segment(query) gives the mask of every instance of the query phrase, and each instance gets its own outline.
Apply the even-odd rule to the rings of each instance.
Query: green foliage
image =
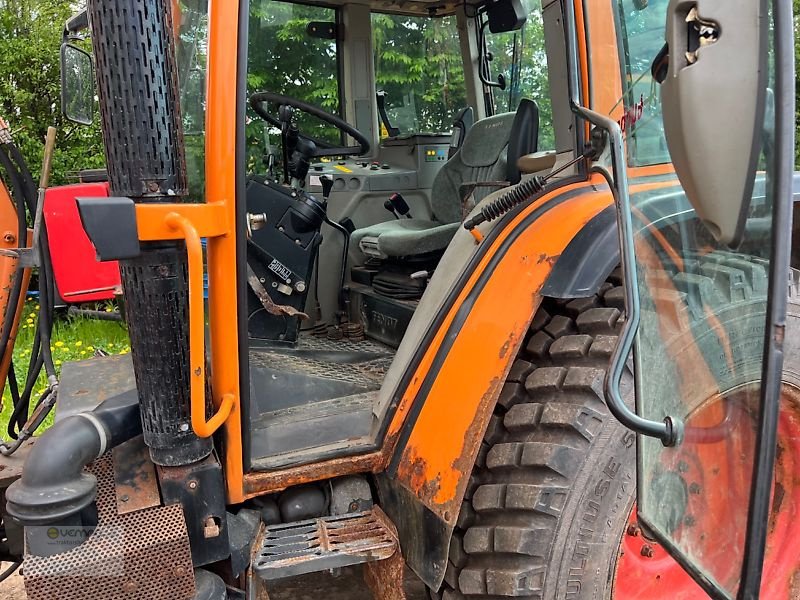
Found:
[[[455,17],[430,18],[380,14],[372,14],[372,23],[375,58],[376,86],[387,93],[387,110],[394,126],[398,127],[402,133],[424,132],[446,132],[450,130],[453,118],[458,111],[466,105],[465,83]]]
[[[535,9],[529,15],[523,30],[487,36],[487,46],[493,57],[491,65],[494,77],[501,73],[505,76],[508,86],[505,91],[495,90],[496,111],[500,112],[514,110],[522,97],[534,100],[538,106],[540,118],[539,150],[555,149],[555,141],[544,37],[544,26],[540,10]],[[512,62],[513,57],[521,53],[521,57],[515,66]]]
[[[98,320],[79,317],[56,320],[51,341],[51,349],[56,370],[59,374],[64,363],[92,358],[99,351],[108,354],[127,354],[130,350],[130,342],[124,325],[120,322]],[[28,299],[25,304],[13,353],[14,369],[18,382],[24,382],[27,374],[39,306],[36,299]],[[5,431],[13,409],[9,388],[4,386],[0,411],[0,438],[6,439]],[[33,389],[33,400],[38,399],[47,387],[46,377],[43,370]],[[42,427],[42,431],[52,424],[54,414],[50,413]],[[113,305],[107,304],[104,310],[111,311]]]
[[[247,87],[249,95],[261,90],[277,93],[307,101],[333,113],[339,113],[339,71],[336,41],[313,38],[306,34],[306,26],[312,21],[334,21],[336,15],[333,9],[265,0],[253,0],[250,4]],[[280,136],[278,131],[271,128],[248,107],[248,121],[246,131],[248,170],[265,171],[264,158],[270,153],[279,153]],[[339,131],[303,114],[297,114],[297,121],[302,132],[330,143],[339,145],[341,138]],[[278,106],[267,106],[267,111],[277,117]]]
[[[63,25],[72,12],[70,4],[59,0],[0,0],[0,115],[9,122],[16,142],[35,175],[39,172],[47,127],[52,124],[59,129],[52,170],[51,184],[67,183],[69,173],[80,169],[102,167],[104,162],[100,131],[98,124],[88,127],[69,123],[62,117],[60,109],[60,83],[59,52]]]

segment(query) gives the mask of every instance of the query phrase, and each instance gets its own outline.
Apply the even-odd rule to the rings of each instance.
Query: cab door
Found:
[[[779,0],[654,0],[639,2],[620,1],[619,24],[624,42],[621,53],[628,77],[625,128],[629,166],[643,166],[654,155],[669,153],[681,186],[630,197],[635,236],[635,273],[627,279],[638,295],[641,311],[634,355],[638,415],[652,423],[663,423],[669,435],[650,437],[641,429],[638,441],[638,517],[647,534],[662,544],[712,598],[789,598],[800,583],[793,577],[800,564],[795,540],[800,539],[800,525],[792,515],[799,505],[800,423],[800,359],[789,340],[800,333],[800,298],[796,297],[797,275],[788,268],[792,222],[794,143],[794,77],[791,3]],[[658,22],[666,23],[664,52],[653,52],[654,37],[641,34]]]

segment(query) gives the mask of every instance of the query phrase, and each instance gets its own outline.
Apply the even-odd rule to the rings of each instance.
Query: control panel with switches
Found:
[[[320,177],[326,175],[333,179],[333,192],[353,191],[382,192],[391,192],[421,189],[429,189],[438,171],[447,159],[449,144],[449,137],[435,136],[411,136],[413,137],[385,141],[381,148],[380,161],[357,157],[344,160],[314,163],[308,174],[309,192],[320,193]]]

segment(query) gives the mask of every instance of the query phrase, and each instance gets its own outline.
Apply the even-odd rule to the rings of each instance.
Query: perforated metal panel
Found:
[[[144,437],[154,463],[167,466],[178,466],[192,463],[210,454],[212,447],[211,438],[199,439],[191,428],[189,353],[188,267],[185,247],[175,247],[150,249],[139,257],[120,262],[136,381],[140,404]]]
[[[98,93],[110,186],[114,195],[143,199],[171,194],[183,197],[187,192],[185,160],[172,25],[171,2],[163,0],[90,0],[88,4],[98,85]]]
[[[195,592],[192,564],[188,535],[181,506],[177,504],[163,507],[155,507],[122,515],[117,514],[111,453],[107,453],[88,469],[98,478],[97,504],[99,521],[98,526],[89,539],[71,551],[47,557],[25,556],[23,566],[25,586],[29,600],[140,600],[180,600],[192,598]]]

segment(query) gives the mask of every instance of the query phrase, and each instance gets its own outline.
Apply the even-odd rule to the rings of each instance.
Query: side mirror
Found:
[[[487,5],[487,13],[490,32],[494,34],[508,32],[521,29],[526,22],[528,11],[521,0],[498,0]]]
[[[61,45],[61,107],[63,115],[69,120],[80,124],[89,125],[93,122],[94,107],[95,83],[92,59],[88,53],[71,44],[65,43]]]
[[[730,2],[726,0],[671,0],[668,7],[666,33],[669,61],[662,87],[661,99],[665,134],[674,167],[687,196],[700,218],[717,241],[735,247],[741,241],[754,183],[764,126],[766,62],[763,47],[767,42],[767,14],[763,2]]]

